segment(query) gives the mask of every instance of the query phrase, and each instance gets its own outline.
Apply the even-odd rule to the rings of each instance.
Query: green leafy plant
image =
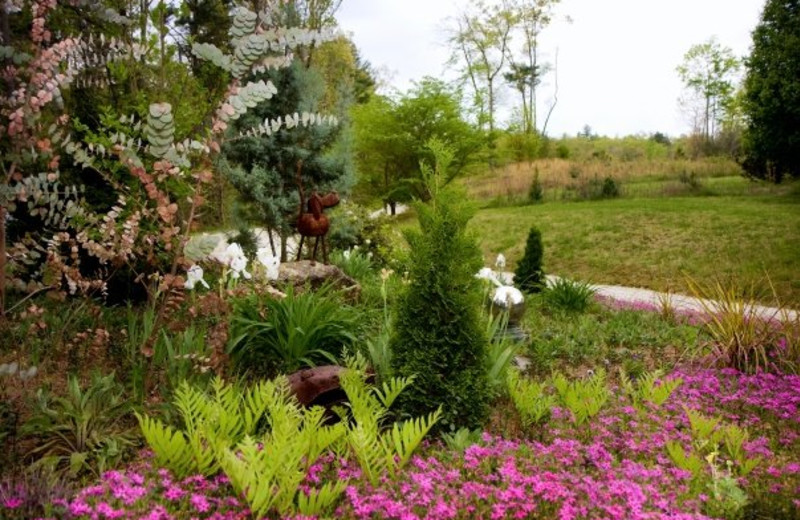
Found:
[[[693,476],[693,489],[704,489],[707,480],[703,460],[708,461],[712,471],[712,476],[718,477],[716,462],[724,460],[727,467],[727,476],[746,477],[763,461],[760,457],[749,458],[743,448],[749,437],[749,431],[734,424],[723,424],[719,417],[709,417],[696,410],[683,407],[689,421],[692,440],[688,452],[679,443],[672,441],[667,442],[666,447],[671,459],[680,468],[691,472]]]
[[[261,377],[293,372],[305,366],[313,366],[322,361],[336,363],[336,355],[354,342],[358,321],[355,309],[341,302],[329,287],[315,292],[309,291],[297,294],[290,288],[285,299],[251,295],[235,302],[229,351],[235,366],[239,372]]]
[[[604,369],[600,368],[587,379],[569,381],[563,374],[557,373],[551,379],[561,403],[572,412],[575,422],[579,425],[596,416],[607,402],[610,394],[606,381],[606,374]]]
[[[344,489],[344,482],[328,484],[306,495],[299,490],[309,467],[325,452],[341,439],[345,432],[344,422],[331,426],[324,426],[325,412],[321,406],[303,410],[291,395],[285,378],[262,382],[246,388],[226,384],[216,377],[209,394],[183,383],[176,394],[175,405],[180,412],[184,427],[181,431],[147,416],[137,415],[142,431],[160,466],[168,468],[179,477],[195,474],[212,475],[221,470],[227,475],[236,491],[244,496],[253,513],[260,518],[273,511],[286,515],[297,513],[312,515],[321,514],[335,502]]]
[[[229,478],[234,489],[244,496],[253,514],[260,519],[273,509],[283,516],[298,513],[305,515],[318,515],[328,510],[338,499],[345,487],[346,481],[329,482],[305,495],[300,488],[310,466],[329,448],[344,435],[344,427],[342,423],[332,426],[323,426],[325,410],[318,406],[304,411],[292,400],[286,399],[284,395],[273,394],[277,399],[267,399],[269,430],[261,436],[255,437],[247,436],[234,447],[221,447],[217,452],[221,468]]]
[[[515,273],[515,285],[524,292],[529,293],[536,293],[541,292],[545,285],[545,279],[542,266],[543,256],[543,249],[541,233],[536,227],[532,227],[529,232],[525,250],[523,257],[518,264]]]
[[[442,439],[450,450],[462,452],[472,445],[479,444],[481,440],[481,430],[470,430],[466,428],[462,428],[452,433],[446,433],[442,435]]]
[[[584,282],[573,281],[563,278],[557,278],[544,292],[545,301],[552,307],[565,312],[576,313],[581,313],[586,311],[592,304],[595,292],[590,285]]]
[[[621,386],[631,398],[635,407],[640,407],[645,402],[649,403],[657,407],[661,406],[683,382],[680,378],[663,380],[663,371],[657,370],[641,374],[636,379],[632,379],[624,370],[620,370],[620,378]]]
[[[392,374],[391,361],[392,363],[392,353],[390,348],[391,330],[391,315],[389,310],[388,291],[387,282],[391,279],[393,272],[384,268],[381,272],[381,283],[380,292],[383,304],[382,320],[381,327],[377,335],[366,340],[367,353],[369,356],[370,362],[377,375],[381,381],[387,380]]]
[[[358,461],[364,473],[375,486],[380,476],[387,472],[392,476],[409,461],[414,451],[440,417],[442,413],[440,408],[425,416],[394,423],[390,426],[386,424],[389,414],[389,409],[401,393],[414,382],[414,377],[396,377],[383,382],[379,387],[367,383],[366,362],[362,357],[356,357],[348,363],[349,369],[340,376],[340,383],[347,395],[349,403],[349,409],[341,412],[349,426],[346,436],[348,446]]]
[[[153,360],[156,366],[163,367],[168,389],[173,390],[179,387],[182,382],[186,381],[196,384],[210,380],[209,351],[206,341],[205,330],[190,325],[187,329],[175,335],[171,335],[164,331],[155,343]]]
[[[82,389],[76,376],[69,376],[66,396],[51,398],[44,390],[39,390],[33,417],[23,427],[24,436],[37,438],[37,443],[29,454],[53,461],[58,468],[66,468],[72,475],[88,470],[98,475],[119,462],[133,443],[126,420],[131,408],[130,404],[123,396],[123,389],[116,383],[113,373],[106,376],[94,375],[88,387]]]
[[[528,427],[545,422],[550,416],[552,407],[556,404],[555,397],[546,393],[547,385],[521,376],[517,370],[509,370],[507,374],[507,387],[509,395],[515,407],[520,414],[524,426]]]
[[[446,173],[453,155],[440,144],[432,142],[430,146],[437,159],[435,169],[423,168],[429,200],[427,204],[416,204],[421,231],[409,230],[405,234],[410,246],[409,283],[399,300],[391,342],[393,374],[404,378],[415,376],[415,384],[400,396],[398,404],[401,411],[412,416],[430,414],[442,406],[442,417],[436,428],[453,431],[461,427],[479,428],[487,416],[491,395],[486,376],[486,339],[479,315],[481,293],[479,281],[474,276],[482,264],[481,255],[474,237],[468,234],[466,228],[472,214],[470,207],[465,205],[465,197],[451,185],[445,187]]]
[[[347,275],[356,280],[363,280],[373,274],[373,266],[372,261],[365,253],[357,249],[342,251],[336,251],[331,254],[330,260],[332,264],[340,268]]]
[[[520,349],[520,345],[515,343],[506,336],[510,314],[506,311],[494,313],[488,312],[486,318],[486,332],[489,339],[487,354],[487,377],[489,386],[493,393],[498,394],[504,388],[508,370]]]
[[[246,436],[256,434],[270,406],[274,408],[286,407],[290,401],[286,380],[262,382],[243,390],[235,385],[227,385],[218,377],[211,382],[210,394],[183,382],[175,393],[174,404],[180,414],[184,427],[183,431],[146,415],[136,414],[145,439],[155,455],[158,464],[169,469],[181,477],[193,474],[211,475],[219,470],[217,450],[234,446]]]

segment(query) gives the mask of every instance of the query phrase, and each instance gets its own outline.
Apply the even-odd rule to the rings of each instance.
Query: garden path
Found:
[[[660,310],[666,301],[677,313],[704,313],[706,308],[717,308],[719,303],[712,300],[706,300],[682,294],[666,293],[646,289],[613,285],[591,284],[597,295],[603,298],[625,304]],[[798,319],[798,311],[786,309],[782,310],[774,307],[755,305],[752,309],[753,313],[765,320],[777,319],[794,321]],[[548,275],[548,283],[552,283],[559,277]]]

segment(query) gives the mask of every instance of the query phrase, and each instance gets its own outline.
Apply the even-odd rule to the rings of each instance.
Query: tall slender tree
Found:
[[[745,132],[743,165],[748,176],[780,182],[785,176],[800,177],[800,0],[767,0],[760,22],[753,33],[752,53],[747,62],[747,75],[745,83],[744,109],[748,126]]]
[[[734,94],[736,77],[740,69],[741,62],[734,55],[732,50],[728,47],[723,47],[714,37],[705,42],[692,46],[685,55],[683,63],[677,67],[677,71],[688,90],[695,94],[702,104],[700,109],[701,119],[695,129],[707,140],[711,140],[716,136],[720,123],[724,116]]]

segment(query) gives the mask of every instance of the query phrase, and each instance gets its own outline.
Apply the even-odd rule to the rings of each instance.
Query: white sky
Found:
[[[739,56],[749,54],[752,31],[758,23],[764,0],[563,0],[556,10],[558,18],[543,34],[540,49],[545,61],[552,62],[557,47],[559,51],[559,99],[548,128],[548,135],[575,134],[588,123],[596,134],[618,136],[659,131],[675,136],[689,131],[689,124],[679,110],[677,99],[682,93],[682,86],[675,70],[690,47],[713,36]],[[426,75],[453,79],[454,73],[444,68],[449,54],[442,29],[446,18],[459,12],[454,0],[344,0],[338,18],[343,29],[351,33],[363,56],[376,67],[389,69],[392,86],[404,90]],[[540,88],[539,114],[552,97],[553,75],[548,75]],[[508,92],[503,98],[508,107],[517,102],[514,93]],[[567,15],[574,21],[570,24],[565,21]]]

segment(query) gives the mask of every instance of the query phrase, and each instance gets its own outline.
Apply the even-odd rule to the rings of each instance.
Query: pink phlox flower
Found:
[[[206,497],[202,495],[195,493],[190,498],[190,503],[195,510],[201,513],[207,512],[211,509],[211,505]]]

